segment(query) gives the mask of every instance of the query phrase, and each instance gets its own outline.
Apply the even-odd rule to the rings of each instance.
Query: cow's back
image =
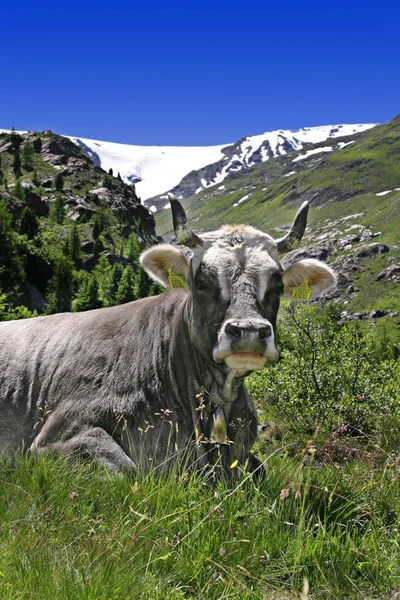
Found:
[[[115,394],[123,397],[125,388],[127,396],[147,376],[147,366],[161,350],[152,330],[152,319],[169,321],[163,314],[176,312],[177,303],[168,301],[168,293],[159,297],[149,298],[120,306],[77,313],[66,313],[0,324],[0,453],[22,446],[29,447],[46,417],[62,403],[73,417],[92,419],[94,410],[104,415],[111,408],[105,404]]]

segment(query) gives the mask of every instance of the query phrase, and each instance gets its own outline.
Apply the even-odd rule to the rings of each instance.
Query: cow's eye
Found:
[[[273,297],[278,298],[282,295],[284,290],[283,288],[283,284],[281,285],[277,285],[273,287],[268,289],[266,295],[266,299],[269,295],[269,297]]]
[[[206,291],[208,286],[206,281],[202,279],[201,279],[196,282],[196,287],[198,291]]]

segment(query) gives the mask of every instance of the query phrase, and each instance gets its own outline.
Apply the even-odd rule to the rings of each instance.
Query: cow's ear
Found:
[[[297,262],[285,270],[283,274],[284,292],[283,298],[287,300],[294,298],[299,299],[314,298],[323,292],[335,285],[337,281],[336,275],[329,266],[315,259],[305,259]],[[296,288],[301,288],[301,293],[295,292]],[[307,292],[308,287],[312,293]],[[305,287],[305,293],[302,292]]]
[[[177,282],[177,285],[172,284],[175,287],[182,287],[186,281],[189,270],[189,264],[185,256],[180,250],[169,244],[159,244],[144,252],[140,257],[140,262],[142,266],[151,278],[165,287],[172,287],[170,282]]]

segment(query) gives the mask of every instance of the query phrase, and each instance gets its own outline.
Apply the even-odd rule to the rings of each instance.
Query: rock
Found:
[[[104,255],[107,260],[111,266],[113,266],[118,263],[124,266],[124,267],[128,265],[129,261],[125,258],[117,255],[113,253],[109,252]]]
[[[80,216],[79,212],[75,211],[70,211],[67,213],[67,217],[71,220],[75,222],[79,220]]]
[[[376,310],[369,313],[369,318],[375,319],[376,318],[381,318],[388,314],[388,311],[382,310]]]
[[[337,240],[336,239],[336,244],[339,250],[345,249],[343,250],[351,249],[351,244],[360,242],[360,236],[358,235],[349,235],[345,237]]]
[[[368,241],[372,236],[372,232],[369,230],[365,228],[364,228],[361,234],[360,239],[359,241],[362,242]]]
[[[25,180],[21,180],[21,185],[24,190],[26,189],[33,188],[34,186],[34,182],[28,179],[23,179]]]
[[[125,267],[130,263],[126,258],[118,256],[110,252],[103,254],[111,266],[115,265],[117,262]],[[98,263],[99,257],[97,256],[90,256],[82,261],[82,268],[90,273]]]
[[[372,244],[367,244],[357,249],[357,256],[361,258],[368,257],[373,256],[371,255],[381,254],[389,252],[389,248],[386,244],[378,243],[370,243]]]
[[[9,138],[4,137],[4,139],[1,135],[0,140],[0,153],[5,152],[13,152],[13,145],[11,141],[9,141]]]
[[[2,199],[6,201],[7,204],[11,204],[11,197],[10,193],[6,190],[4,189],[0,189],[0,200]]]
[[[86,254],[92,254],[94,249],[94,244],[93,240],[89,240],[81,244],[81,250]]]
[[[392,316],[396,316],[396,313],[392,313],[386,310],[377,310],[373,311],[360,313],[361,312],[350,313],[344,310],[341,314],[342,318],[349,321],[366,320],[381,318],[389,315]]]
[[[391,264],[379,273],[376,278],[377,281],[382,281],[394,283],[400,283],[400,264]]]
[[[108,200],[112,194],[112,191],[107,188],[103,186],[100,187],[92,190],[91,189],[89,193],[96,196],[101,199]]]
[[[324,243],[326,244],[318,244],[312,247],[299,248],[286,254],[282,261],[284,268],[287,268],[299,260],[307,258],[311,258],[323,261],[326,261],[333,252],[333,246],[330,244]]]
[[[12,197],[8,191],[0,188],[0,200],[3,199],[6,203],[8,208],[12,214],[14,218],[18,218],[22,211],[25,206],[25,202],[15,197]]]
[[[25,193],[25,197],[26,205],[34,212],[39,216],[45,216],[49,213],[49,208],[46,202],[42,199],[40,195],[31,190],[26,192]]]
[[[36,310],[40,312],[44,311],[46,306],[44,297],[35,285],[27,282],[24,285],[22,301],[21,303],[26,306],[31,310]]]

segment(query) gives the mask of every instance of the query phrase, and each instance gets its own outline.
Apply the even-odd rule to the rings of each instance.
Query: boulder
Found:
[[[357,249],[357,256],[361,258],[370,257],[374,255],[381,254],[389,252],[389,248],[386,244],[380,243],[376,243],[366,244],[362,246]]]
[[[49,208],[46,202],[35,192],[30,190],[25,192],[25,197],[26,205],[34,212],[39,216],[45,216],[49,213]]]
[[[387,282],[396,283],[396,284],[400,283],[400,264],[392,264],[384,269],[377,275],[376,280],[379,281],[383,281]]]

